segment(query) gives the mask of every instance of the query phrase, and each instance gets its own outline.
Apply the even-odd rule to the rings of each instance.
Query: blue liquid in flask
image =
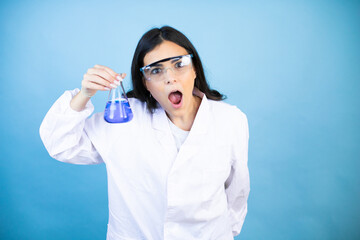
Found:
[[[133,114],[128,101],[124,99],[120,99],[122,100],[109,101],[107,102],[104,114],[104,118],[106,122],[113,123],[123,123],[131,121],[133,117]]]

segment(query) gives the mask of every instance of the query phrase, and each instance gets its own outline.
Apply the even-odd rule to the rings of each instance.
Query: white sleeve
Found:
[[[79,92],[79,88],[71,91],[67,91],[55,102],[46,115],[40,127],[40,136],[50,156],[60,161],[76,164],[95,164],[102,163],[103,161],[90,140],[84,128],[86,119],[90,116],[94,109],[93,104],[89,101],[86,106],[85,109],[80,112],[74,111],[70,106],[70,100]]]
[[[249,195],[250,189],[250,183],[248,165],[247,166],[248,158],[248,141],[249,139],[248,122],[245,114],[238,110],[239,117],[234,118],[238,120],[235,133],[235,137],[232,156],[232,167],[230,175],[227,180],[225,184],[225,189],[227,196],[230,219],[232,226],[232,231],[234,237],[239,234],[242,228],[247,212],[247,200]]]

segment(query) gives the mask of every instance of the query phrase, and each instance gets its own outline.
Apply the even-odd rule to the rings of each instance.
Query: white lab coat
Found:
[[[194,239],[209,240],[227,240],[240,233],[247,211],[247,199],[250,191],[247,161],[248,143],[248,125],[246,116],[237,108],[223,102],[209,100],[202,94],[202,101],[189,134],[178,153],[165,112],[161,107],[151,114],[147,111],[146,104],[134,98],[128,99],[134,115],[132,122],[111,125],[103,120],[103,113],[97,113],[89,118],[94,108],[90,101],[82,112],[73,111],[68,104],[79,90],[66,91],[49,110],[40,127],[40,134],[44,144],[50,155],[59,161],[77,164],[96,164],[105,162],[107,171],[109,202],[109,218],[107,240],[119,239],[124,240],[144,239],[151,240],[190,240]]]

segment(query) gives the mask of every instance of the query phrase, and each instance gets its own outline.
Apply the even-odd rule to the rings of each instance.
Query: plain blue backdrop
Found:
[[[1,108],[0,171],[0,239],[105,239],[107,223],[107,187],[105,165],[79,166],[57,162],[49,156],[41,142],[38,131],[42,120],[51,105],[65,90],[79,87],[84,73],[95,64],[106,65],[119,72],[130,73],[130,65],[136,45],[142,34],[151,28],[169,25],[177,28],[190,38],[201,56],[210,85],[228,96],[226,101],[237,106],[248,115],[250,130],[249,165],[251,180],[251,191],[248,204],[248,214],[239,239],[360,239],[360,113],[360,1],[205,1],[75,1],[0,1],[0,104]],[[103,111],[107,98],[107,93],[99,93],[93,99],[97,111]],[[126,89],[132,88],[127,77]]]

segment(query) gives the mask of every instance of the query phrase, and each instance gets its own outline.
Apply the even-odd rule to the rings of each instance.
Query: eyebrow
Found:
[[[183,55],[179,55],[181,56],[176,56],[163,59],[160,60],[155,62],[148,65],[146,65],[146,67],[159,66],[163,65],[161,64],[159,64],[159,63],[171,60],[172,63],[179,60],[182,56],[185,56]]]
[[[163,64],[161,63],[154,63],[146,66],[148,67],[152,67],[159,66],[163,66]]]

